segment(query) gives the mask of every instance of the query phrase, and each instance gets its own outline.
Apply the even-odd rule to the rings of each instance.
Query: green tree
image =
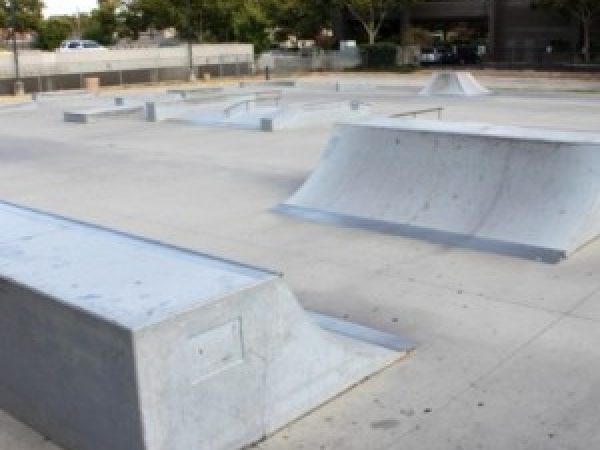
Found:
[[[117,1],[104,1],[99,4],[99,7],[93,10],[89,16],[82,21],[82,38],[96,41],[103,45],[110,45],[114,43],[114,39],[118,29],[118,23],[116,10],[118,3]]]
[[[319,35],[324,28],[330,28],[332,24],[331,18],[333,9],[336,7],[337,0],[273,0],[264,2],[264,5],[273,24],[282,29],[301,38],[314,38]]]
[[[397,10],[408,7],[412,4],[416,3],[420,0],[338,0],[362,26],[368,38],[369,46],[374,44],[381,28],[388,16],[393,10]]]
[[[591,32],[593,23],[600,15],[600,0],[534,0],[532,4],[535,7],[543,7],[552,9],[569,14],[577,20],[581,27],[582,33],[582,53],[585,61],[590,63],[591,57]]]
[[[236,40],[253,43],[257,52],[261,52],[267,49],[270,43],[267,33],[267,29],[270,24],[269,18],[264,10],[260,5],[258,1],[246,1],[242,3],[241,7],[234,12],[232,21],[234,36]]]
[[[36,44],[37,47],[43,50],[54,50],[59,47],[61,43],[69,37],[74,29],[73,24],[73,19],[69,17],[52,17],[43,21],[42,21],[38,29]]]
[[[17,16],[16,14],[17,24],[16,29],[19,31],[34,31],[38,29],[42,20],[42,13],[44,6],[43,0],[16,0],[17,9]],[[16,1],[14,0],[0,0],[0,27],[5,28],[12,27],[12,1]]]
[[[134,0],[128,7],[125,21],[134,25],[136,33],[149,28],[163,29],[170,27],[174,27],[183,39],[202,42],[207,41],[224,41],[234,39],[241,39],[249,41],[262,48],[265,44],[266,34],[265,28],[270,24],[268,11],[260,0]]]
[[[163,29],[171,27],[177,27],[178,16],[176,7],[171,0],[133,0],[122,14],[126,26],[134,37],[138,37],[140,32],[146,31],[151,28],[156,29]]]

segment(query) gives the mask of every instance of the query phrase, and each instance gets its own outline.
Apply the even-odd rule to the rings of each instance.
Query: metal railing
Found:
[[[401,113],[393,114],[388,117],[392,118],[407,117],[411,117],[416,118],[418,115],[436,112],[438,120],[441,120],[444,109],[443,107],[433,107],[435,108],[430,108],[411,111]]]
[[[279,106],[282,96],[282,91],[263,91],[255,93],[255,98],[242,100],[234,104],[229,106],[224,110],[224,115],[229,118],[234,111],[244,105],[246,112],[248,112],[251,104],[257,104],[263,102],[267,102],[272,101],[275,106]]]

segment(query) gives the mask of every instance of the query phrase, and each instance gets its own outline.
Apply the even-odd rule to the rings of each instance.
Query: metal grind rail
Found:
[[[248,112],[250,108],[250,104],[255,104],[263,102],[273,101],[275,106],[279,106],[282,96],[282,92],[278,90],[272,91],[263,91],[255,93],[255,98],[251,99],[246,99],[236,103],[228,107],[224,111],[225,117],[230,117],[232,112],[242,106],[245,106],[245,110]]]
[[[430,108],[405,112],[401,113],[393,114],[388,117],[392,118],[407,117],[411,117],[415,118],[419,115],[437,112],[437,116],[438,120],[441,120],[444,109],[443,107],[436,107],[434,108]]]

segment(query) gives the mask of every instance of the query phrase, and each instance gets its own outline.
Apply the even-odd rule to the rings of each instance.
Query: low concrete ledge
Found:
[[[294,80],[267,80],[263,81],[242,81],[239,86],[242,88],[253,87],[295,87],[298,83]]]
[[[243,447],[264,437],[404,356],[413,345],[394,336],[331,318],[307,315],[276,273],[0,202],[0,407],[33,427],[59,445],[78,450],[182,450],[199,449],[222,450]]]
[[[225,90],[221,87],[214,87],[212,88],[203,88],[181,89],[173,89],[167,90],[167,94],[172,95],[177,95],[184,99],[189,98],[203,97],[214,94],[221,93]]]
[[[64,121],[67,122],[84,124],[94,122],[100,119],[142,113],[144,110],[144,104],[118,104],[122,102],[117,98],[115,101],[115,106],[99,107],[81,110],[69,111],[64,112]]]
[[[83,98],[92,98],[96,96],[95,93],[88,90],[64,90],[60,91],[37,92],[32,94],[32,99],[37,102],[61,100],[74,98],[78,99]]]
[[[38,105],[34,102],[28,101],[27,102],[15,103],[4,104],[0,104],[0,114],[5,113],[28,111],[36,110]]]

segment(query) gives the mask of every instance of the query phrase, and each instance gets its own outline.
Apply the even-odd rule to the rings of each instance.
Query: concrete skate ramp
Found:
[[[300,189],[277,209],[288,214],[336,224],[364,227],[388,233],[405,235],[447,244],[491,251],[550,262],[557,262],[597,236],[600,227],[600,135],[580,132],[562,132],[549,130],[407,119],[381,119],[377,122],[339,126],[318,166]]]
[[[477,96],[490,94],[491,92],[485,88],[475,79],[471,73],[467,72],[437,72],[432,74],[429,82],[418,94],[422,96],[444,95],[457,96]]]
[[[305,314],[278,274],[5,203],[0,205],[0,407],[26,422],[62,447],[80,450],[214,450],[238,448],[263,437],[404,356],[407,343],[397,337],[324,316]]]

